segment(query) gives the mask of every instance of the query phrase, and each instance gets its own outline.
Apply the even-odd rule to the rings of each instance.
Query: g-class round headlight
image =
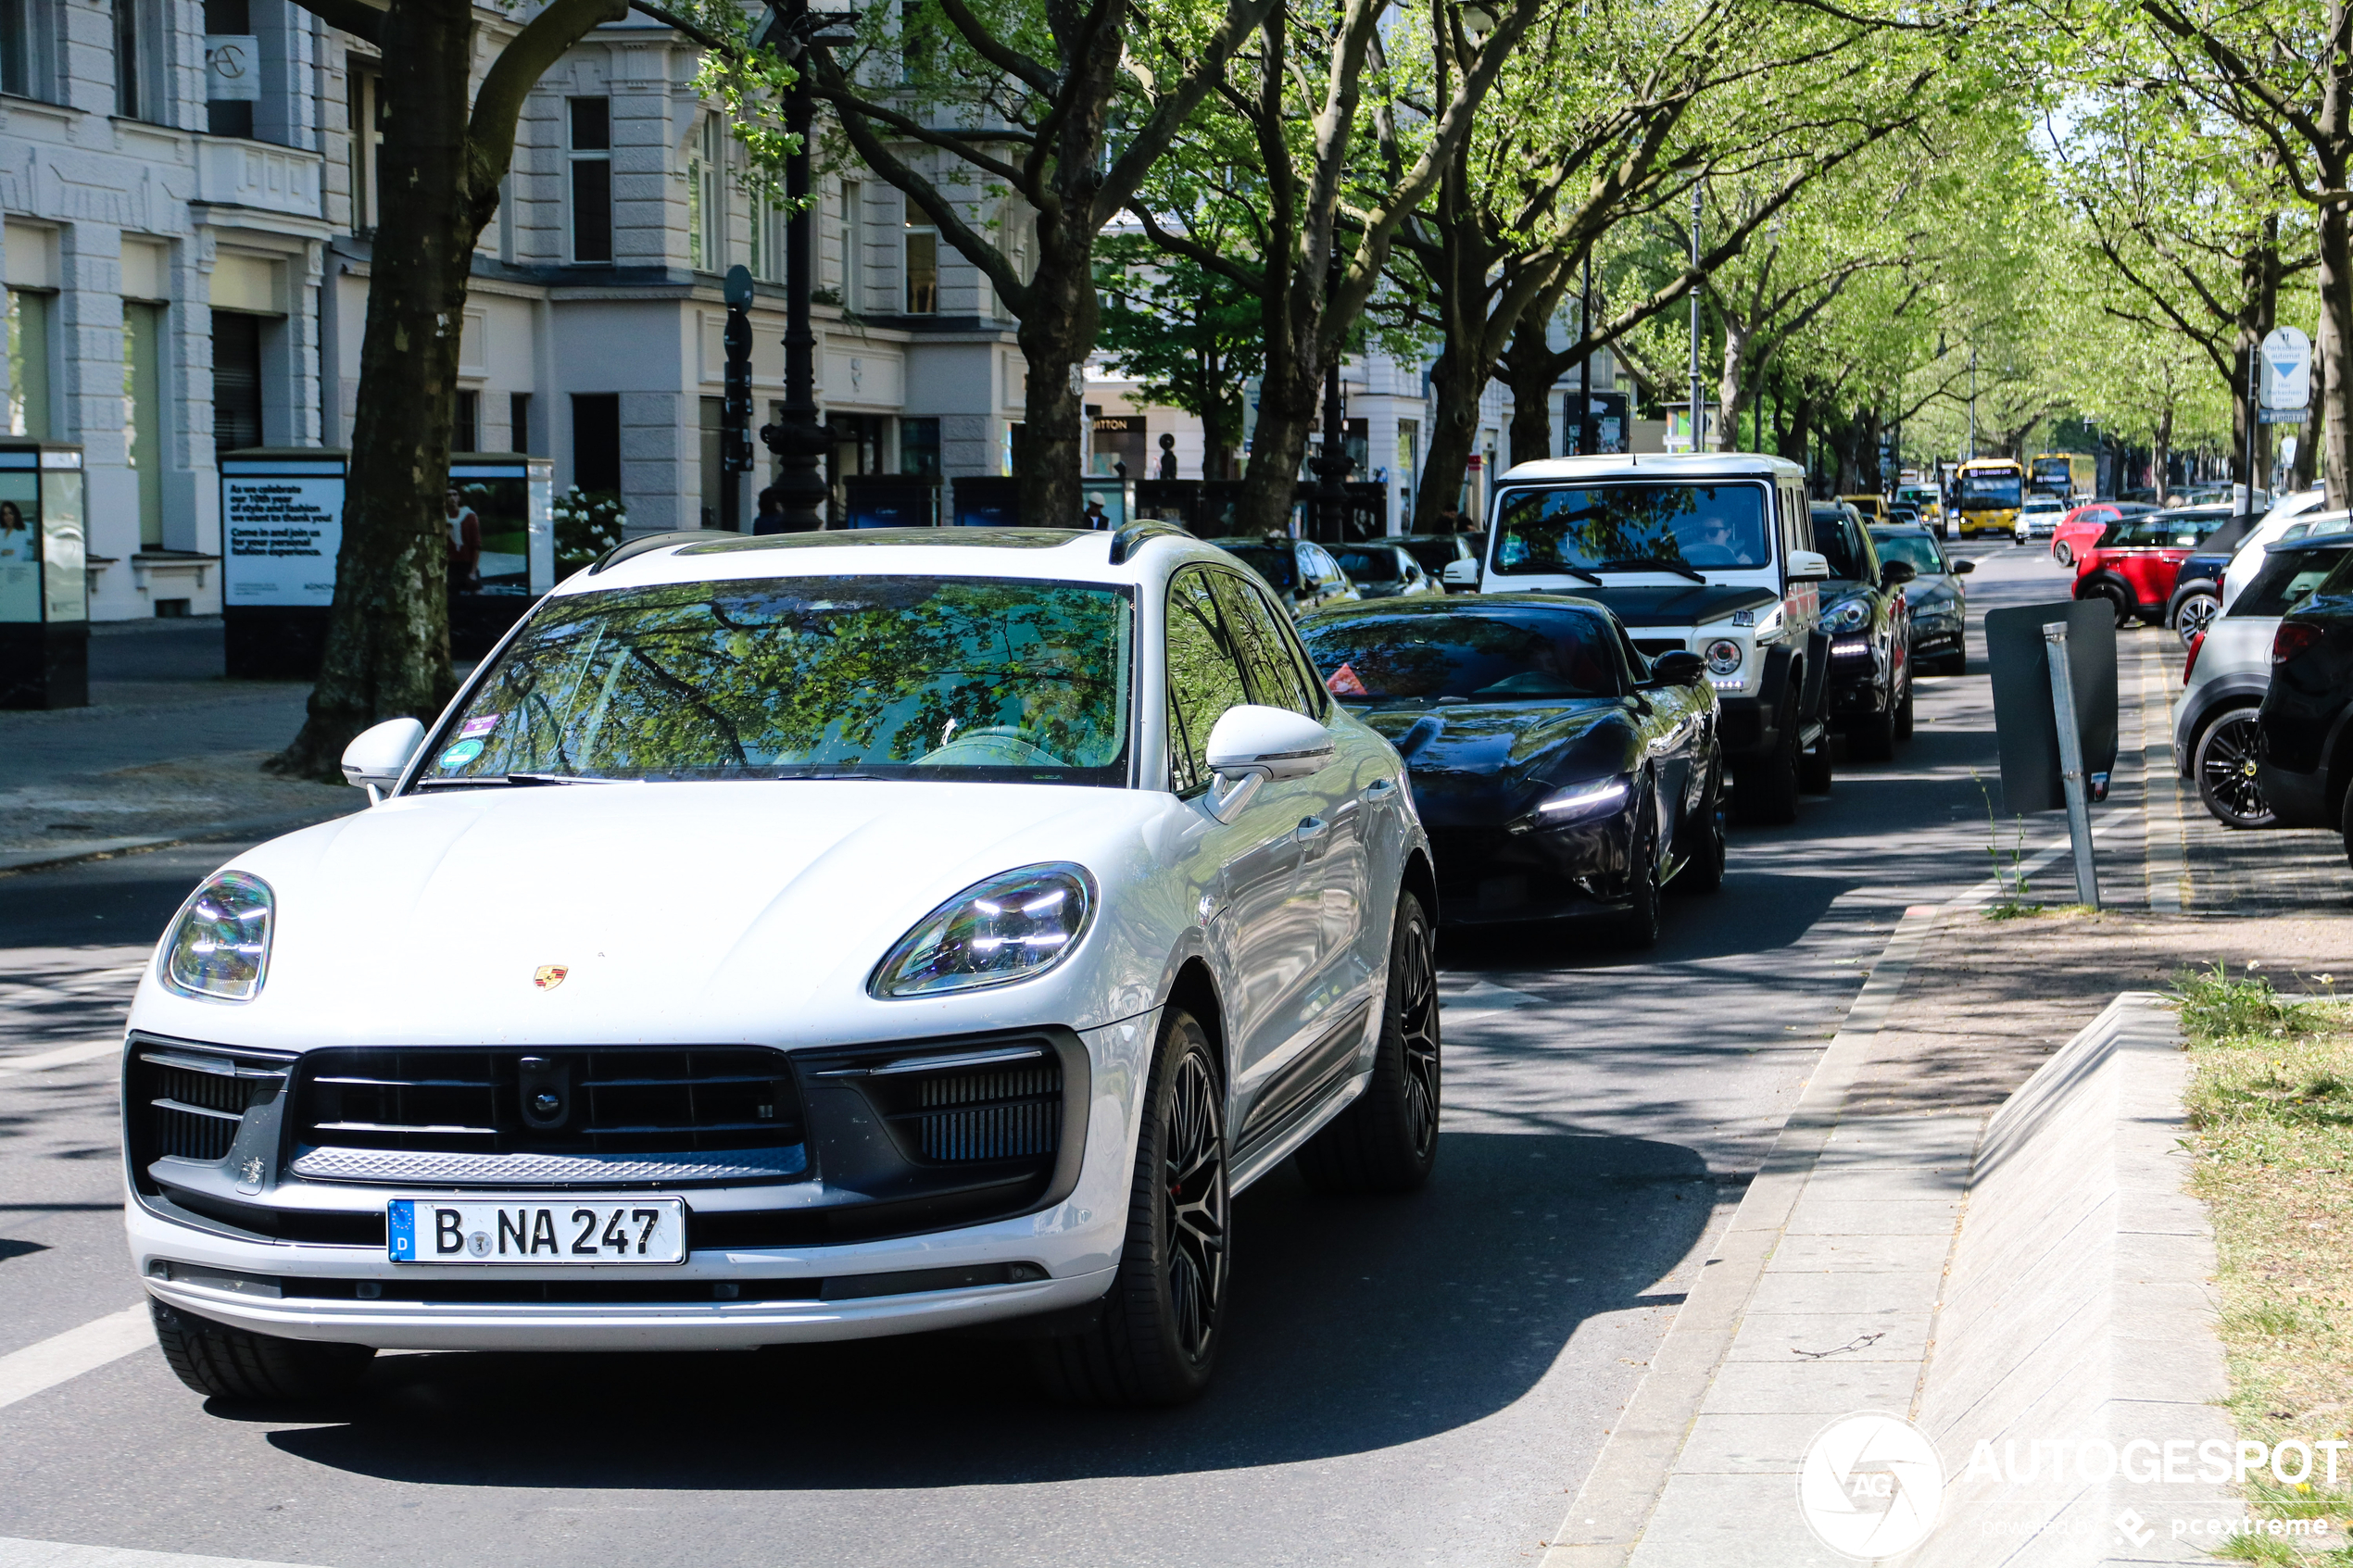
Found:
[[[198,999],[240,1002],[251,1000],[265,983],[273,920],[273,894],[266,883],[245,872],[223,872],[208,880],[186,903],[166,938],[158,976],[170,990]]]
[[[1728,638],[1718,638],[1705,645],[1705,655],[1707,669],[1714,675],[1728,676],[1736,672],[1741,667],[1744,657],[1743,648],[1737,641]]]
[[[1859,598],[1845,600],[1824,616],[1824,628],[1832,633],[1856,631],[1865,626],[1869,618],[1869,608],[1867,602]]]
[[[975,884],[937,908],[905,934],[875,970],[868,992],[879,999],[908,998],[1009,984],[1038,976],[1058,964],[1078,943],[1091,917],[1095,895],[1093,880],[1083,868],[1064,861],[1019,868]]]

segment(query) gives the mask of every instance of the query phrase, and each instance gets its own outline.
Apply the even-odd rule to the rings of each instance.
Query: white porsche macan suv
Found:
[[[1409,1191],[1427,1180],[1436,1155],[1441,1065],[1429,854],[1397,753],[1330,699],[1266,587],[1224,552],[1149,524],[1116,533],[932,530],[636,541],[560,585],[474,674],[434,727],[396,720],[359,737],[344,762],[371,809],[252,848],[204,882],[168,929],[131,1009],[123,1071],[129,1241],[168,1359],[192,1388],[230,1399],[296,1398],[348,1385],[376,1348],[560,1350],[742,1348],[1022,1320],[1048,1381],[1072,1399],[1169,1403],[1203,1386],[1222,1339],[1232,1196],[1290,1155],[1322,1190]]]

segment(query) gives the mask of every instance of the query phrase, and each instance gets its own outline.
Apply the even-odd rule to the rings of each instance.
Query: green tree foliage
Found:
[[[1260,302],[1230,278],[1184,256],[1162,258],[1152,244],[1136,235],[1105,238],[1098,249],[1098,291],[1105,299],[1100,342],[1105,362],[1114,372],[1138,379],[1144,399],[1194,415],[1204,427],[1205,449],[1202,478],[1226,479],[1232,452],[1241,444],[1246,416],[1245,381],[1258,373],[1265,355]]]

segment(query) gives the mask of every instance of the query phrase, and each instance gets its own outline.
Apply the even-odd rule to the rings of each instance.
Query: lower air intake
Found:
[[[1056,1149],[1062,1111],[1060,1064],[1050,1057],[1041,1063],[1010,1069],[957,1072],[922,1080],[916,1123],[921,1157],[935,1161],[996,1160],[1050,1154]]]

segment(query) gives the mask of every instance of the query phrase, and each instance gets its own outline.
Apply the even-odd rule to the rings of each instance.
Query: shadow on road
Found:
[[[379,1359],[359,1404],[329,1424],[273,1431],[267,1439],[285,1452],[323,1466],[393,1480],[448,1485],[598,1488],[812,1490],[937,1487],[1239,1469],[1391,1448],[1476,1423],[1527,1395],[1589,1317],[1679,1299],[1643,1293],[1684,1258],[1705,1231],[1713,1193],[1697,1155],[1679,1147],[1612,1136],[1447,1134],[1433,1186],[1410,1199],[1336,1200],[1311,1196],[1287,1165],[1237,1203],[1237,1284],[1218,1382],[1199,1404],[1169,1411],[1074,1411],[1047,1403],[1029,1384],[1023,1345],[935,1336],[788,1348],[742,1355],[433,1355]],[[283,1422],[288,1413],[214,1407],[215,1415]]]

